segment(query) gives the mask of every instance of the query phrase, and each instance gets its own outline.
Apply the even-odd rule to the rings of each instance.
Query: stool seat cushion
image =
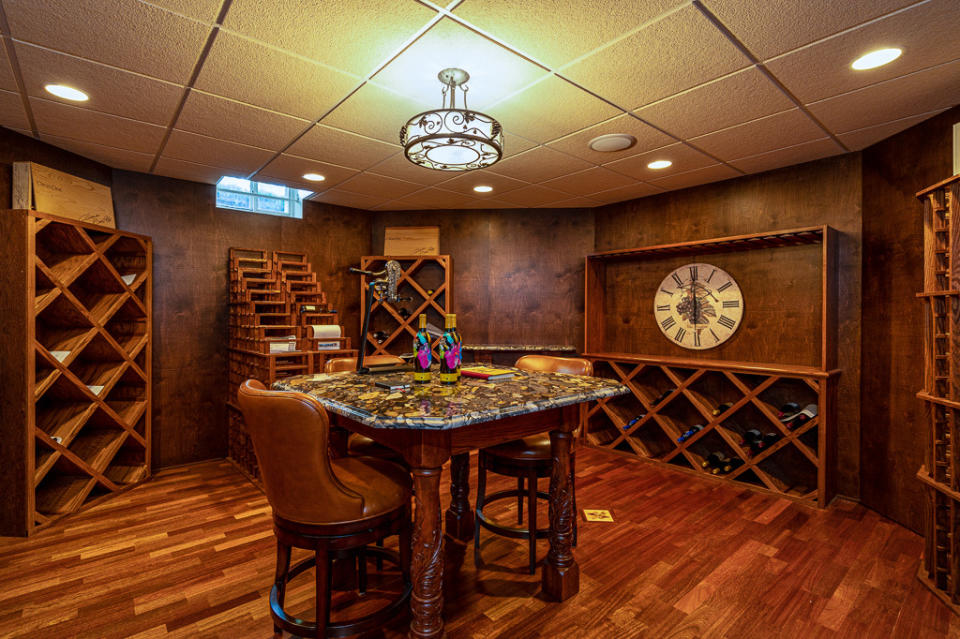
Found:
[[[489,447],[484,449],[484,453],[505,459],[523,461],[523,460],[538,461],[551,459],[551,446],[549,434],[543,433]]]
[[[337,479],[349,490],[363,497],[362,517],[354,521],[372,518],[388,513],[409,503],[412,489],[412,482],[409,472],[398,464],[382,459],[370,457],[347,457],[331,460],[332,469]],[[321,522],[326,524],[351,522]]]
[[[388,447],[378,443],[366,436],[358,433],[351,433],[348,439],[348,454],[352,456],[365,456],[376,457],[398,461],[402,461],[402,455],[396,451]]]

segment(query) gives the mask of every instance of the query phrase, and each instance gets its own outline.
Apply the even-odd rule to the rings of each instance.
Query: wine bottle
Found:
[[[764,435],[762,440],[759,442],[758,447],[761,449],[769,448],[774,444],[781,439],[780,433],[773,432],[769,432]]]
[[[806,406],[789,420],[783,420],[789,430],[794,430],[799,428],[817,416],[818,412],[818,406],[815,404],[810,404]]]
[[[726,460],[726,456],[723,452],[715,451],[708,454],[701,464],[701,467],[705,469],[718,467]]]
[[[696,424],[682,434],[677,439],[678,443],[682,443],[689,439],[698,432],[702,430],[705,427],[701,424]]]
[[[763,436],[759,430],[755,429],[752,429],[745,432],[742,437],[740,443],[741,446],[753,446],[755,442],[757,442],[761,440]]]
[[[722,414],[728,410],[732,407],[732,403],[726,402],[717,406],[712,412],[712,416],[718,416]]]
[[[440,380],[442,384],[452,385],[457,383],[460,375],[461,353],[461,339],[456,330],[456,314],[446,314],[445,319],[445,329],[441,338],[439,351],[440,359]]]
[[[428,317],[424,314],[419,315],[419,328],[413,339],[414,367],[414,384],[428,384],[431,380],[431,373],[430,368],[432,361],[432,352],[429,335],[426,326]]]
[[[675,388],[669,388],[664,391],[657,397],[653,403],[653,405],[658,405],[677,389]]]
[[[635,424],[646,415],[644,414],[639,414],[630,420],[623,426],[623,430],[627,430]]]
[[[740,457],[733,457],[725,460],[722,465],[714,469],[714,474],[727,474],[746,463]]]
[[[798,404],[793,402],[789,402],[782,405],[779,410],[777,415],[781,420],[785,417],[788,417],[797,413],[802,409]]]

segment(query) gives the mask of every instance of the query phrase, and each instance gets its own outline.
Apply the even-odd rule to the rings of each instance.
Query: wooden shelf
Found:
[[[0,399],[0,434],[8,444],[0,461],[0,482],[12,497],[0,506],[0,535],[26,535],[121,488],[103,474],[123,446],[135,449],[137,480],[150,476],[150,363],[152,247],[150,238],[31,211],[4,211],[0,213],[0,235],[23,238],[23,246],[33,249],[0,258],[0,286],[9,296],[2,301],[29,321],[10,324],[11,342],[27,345],[19,354],[8,353],[0,359],[4,379],[18,379]],[[21,398],[32,398],[25,407]]]
[[[739,251],[764,248],[775,248],[800,245],[822,243],[826,230],[826,226],[814,226],[788,230],[733,236],[704,240],[601,252],[588,255],[588,259],[597,260],[612,260],[657,257],[667,255],[693,255],[732,251]]]

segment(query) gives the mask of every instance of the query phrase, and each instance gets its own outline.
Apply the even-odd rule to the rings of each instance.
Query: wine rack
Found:
[[[316,337],[312,326],[338,326],[338,313],[330,308],[325,294],[305,254],[257,249],[231,248],[229,252],[229,303],[230,307],[228,377],[228,458],[252,481],[259,483],[259,474],[255,455],[235,399],[239,385],[248,379],[256,379],[268,386],[280,378],[322,372],[327,358],[353,357],[357,354],[340,326],[339,337]]]
[[[595,375],[619,380],[631,390],[631,394],[592,402],[586,413],[584,434],[587,444],[644,459],[665,463],[697,474],[732,481],[824,507],[833,497],[833,483],[829,475],[833,453],[832,429],[827,427],[834,410],[837,372],[736,363],[630,356],[586,356],[594,362]],[[789,402],[818,405],[818,415],[794,429],[779,419],[778,408]],[[726,474],[714,475],[701,465],[712,452],[744,462]],[[775,442],[755,452],[742,442],[748,430],[774,434]],[[694,425],[703,425],[701,430],[678,442]]]
[[[376,272],[382,270],[388,260],[395,260],[401,265],[402,273],[398,282],[398,296],[412,298],[411,301],[391,303],[376,297],[372,303],[369,330],[364,340],[373,347],[372,355],[400,355],[411,352],[412,337],[416,334],[419,314],[426,314],[429,323],[441,330],[444,325],[444,315],[453,312],[452,261],[449,255],[431,256],[365,256],[361,258],[361,269]],[[361,308],[365,308],[368,282],[365,275],[361,281]],[[434,349],[439,341],[438,337],[434,342]]]
[[[0,435],[3,439],[0,479],[8,496],[0,507],[0,535],[27,535],[108,495],[135,485],[150,474],[151,424],[152,244],[150,238],[32,211],[12,210],[0,212],[0,236],[5,237],[5,250],[0,260],[0,305],[4,310],[0,378],[4,379],[0,396]]]
[[[918,397],[924,402],[929,441],[926,462],[917,475],[926,488],[927,498],[925,513],[925,546],[918,577],[955,612],[960,613],[960,451],[956,445],[960,420],[960,364],[957,347],[960,342],[960,264],[955,259],[954,251],[960,241],[960,227],[955,223],[960,215],[960,174],[917,193],[923,205],[924,235],[924,290],[917,296],[923,301],[924,331],[924,382]]]

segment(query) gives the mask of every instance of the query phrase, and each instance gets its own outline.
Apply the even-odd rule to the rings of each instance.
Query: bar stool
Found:
[[[372,439],[358,433],[350,433],[347,438],[347,454],[354,456],[370,456],[402,462],[402,456],[393,450],[376,442]],[[338,372],[356,370],[357,357],[343,357],[327,360],[323,371],[328,374]],[[394,364],[404,364],[404,359],[390,355],[380,355],[365,357],[365,364],[373,365]]]
[[[328,418],[325,410],[315,398],[301,393],[268,391],[257,380],[248,380],[238,390],[238,400],[258,461],[266,494],[273,511],[277,550],[276,573],[270,596],[270,607],[275,632],[285,631],[303,637],[341,637],[379,628],[403,610],[410,596],[411,484],[408,472],[404,468],[383,459],[355,457],[331,460],[328,453]],[[359,554],[363,562],[367,552],[398,565],[403,573],[403,592],[380,610],[357,619],[330,623],[331,563],[333,559],[353,559]],[[292,616],[283,609],[286,586],[289,581],[312,566],[316,568],[316,621],[311,623]],[[399,534],[400,554],[380,548],[365,548],[369,544],[393,534]],[[315,555],[289,567],[292,547],[314,550]],[[365,564],[360,572],[362,582],[366,571]]]
[[[552,459],[549,433],[543,433],[479,450],[478,459],[478,483],[475,513],[474,555],[476,564],[480,566],[480,529],[484,528],[502,536],[528,540],[529,572],[534,575],[536,566],[536,540],[548,537],[549,528],[537,528],[536,498],[549,500],[548,493],[538,491],[537,479],[550,477],[552,473]],[[526,355],[517,360],[515,366],[523,370],[592,376],[593,367],[590,360],[536,355]],[[510,527],[494,523],[483,514],[484,507],[491,502],[516,496],[518,511],[518,527]],[[502,490],[486,496],[486,475],[488,471],[498,474],[517,478],[517,488],[513,490]],[[577,513],[575,486],[575,455],[572,447],[570,453],[570,483],[573,496],[573,512]],[[523,510],[525,497],[527,501],[527,526],[523,529]],[[577,541],[577,522],[575,516],[573,524],[573,546]]]

